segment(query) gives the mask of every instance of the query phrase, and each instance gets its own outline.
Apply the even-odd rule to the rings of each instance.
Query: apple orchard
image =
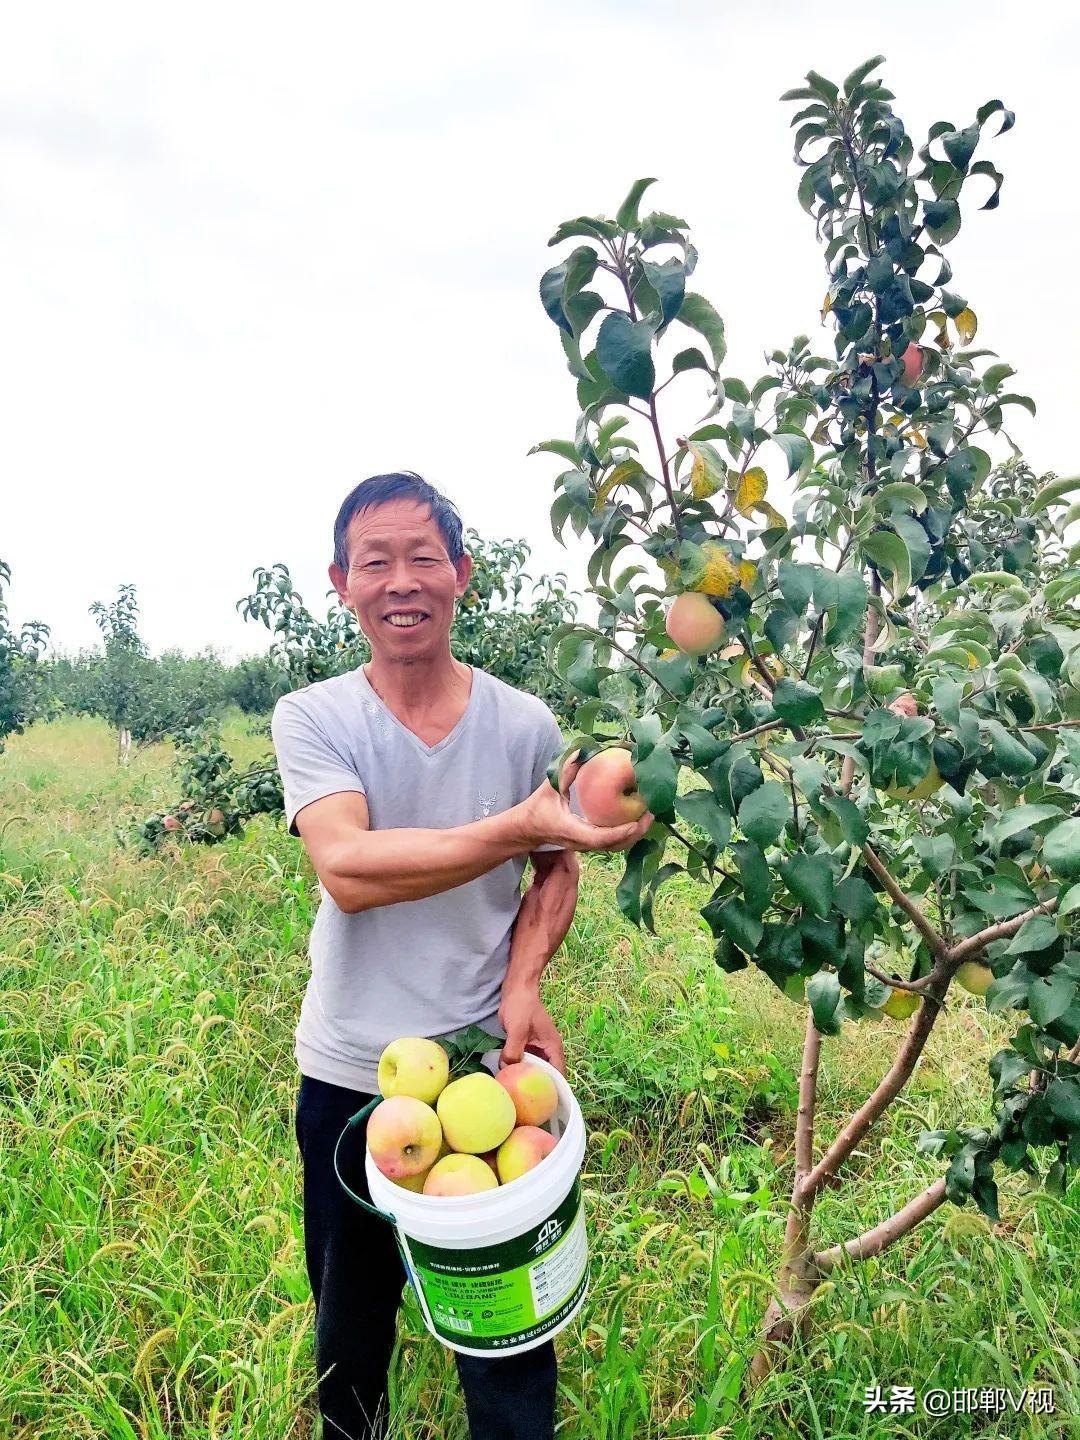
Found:
[[[684,219],[642,207],[652,179],[637,181],[615,214],[563,222],[549,242],[564,249],[539,286],[577,392],[574,436],[534,447],[564,460],[551,512],[554,534],[589,532],[596,624],[562,624],[549,645],[551,663],[580,697],[571,742],[549,776],[558,785],[563,759],[580,751],[579,799],[590,818],[613,824],[650,809],[656,823],[627,856],[617,900],[626,918],[653,931],[657,891],[682,870],[709,888],[701,911],[724,971],[754,965],[807,1012],[789,1216],[755,1379],[807,1323],[812,1290],[839,1267],[884,1250],[947,1201],[998,1216],[997,1174],[1017,1170],[1060,1194],[1080,1160],[1080,825],[1079,556],[1066,537],[1080,480],[1037,481],[1009,437],[1010,414],[1034,402],[1009,388],[1012,367],[975,343],[978,317],[955,283],[947,253],[965,210],[997,208],[1003,176],[991,157],[1015,117],[993,99],[962,129],[941,120],[917,151],[879,78],[880,56],[836,84],[813,72],[783,99],[793,103],[799,201],[825,251],[824,318],[834,334],[834,355],[815,355],[806,336],[771,354],[767,372],[749,384],[724,372],[725,332],[719,311],[691,286],[698,257]],[[940,1157],[941,1177],[863,1235],[818,1237],[813,1206],[909,1079],[956,981],[1016,1022],[1009,1046],[988,1059],[996,1122],[911,1137],[924,1153]],[[877,1086],[826,1145],[815,1143],[821,1041],[851,1024],[891,1028],[896,1054]],[[702,418],[683,436],[667,428],[675,395]],[[782,497],[768,489],[778,459],[787,475]]]

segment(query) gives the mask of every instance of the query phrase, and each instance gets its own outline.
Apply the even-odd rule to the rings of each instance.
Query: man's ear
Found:
[[[459,597],[464,594],[468,586],[472,571],[473,565],[472,557],[468,552],[464,552],[455,565],[457,580],[455,593]]]
[[[329,578],[342,604],[348,608],[347,577],[346,572],[335,563],[331,563],[328,570]]]

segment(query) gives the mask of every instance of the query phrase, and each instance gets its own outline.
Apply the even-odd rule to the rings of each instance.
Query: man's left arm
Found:
[[[507,1034],[501,1063],[513,1063],[522,1059],[527,1048],[539,1053],[565,1075],[565,1058],[561,1037],[540,998],[540,978],[544,968],[558,949],[570,927],[576,909],[580,865],[577,853],[567,850],[540,850],[529,853],[534,876],[522,899],[512,934],[509,960],[498,1017]]]

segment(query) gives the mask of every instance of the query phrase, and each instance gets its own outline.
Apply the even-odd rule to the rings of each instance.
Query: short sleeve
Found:
[[[539,738],[533,777],[533,791],[545,780],[548,768],[552,760],[558,756],[565,747],[566,743],[555,716],[548,710],[546,724],[540,727]],[[572,812],[581,818],[582,814],[577,801],[576,790],[572,790],[570,797],[570,807]],[[535,848],[539,851],[561,851],[564,847],[552,844],[545,844]]]
[[[283,787],[286,819],[290,835],[300,835],[294,823],[297,812],[308,804],[332,794],[346,792],[366,793],[364,783],[355,766],[333,743],[317,720],[290,696],[283,696],[276,703],[271,722],[271,731]]]

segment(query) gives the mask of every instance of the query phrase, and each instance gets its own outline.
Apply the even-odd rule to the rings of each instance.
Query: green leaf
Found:
[[[874,532],[864,538],[860,544],[864,555],[889,577],[889,582],[895,598],[900,599],[911,588],[911,558],[905,541],[894,531],[882,529]]]
[[[778,716],[790,725],[801,726],[823,717],[825,713],[819,690],[802,680],[794,681],[786,677],[778,682],[772,695],[772,705]]]
[[[647,279],[657,293],[661,303],[663,328],[677,315],[684,300],[686,272],[682,261],[674,257],[662,264],[658,264],[647,260],[642,262],[642,267]]]
[[[604,373],[615,387],[628,395],[648,400],[655,382],[655,370],[651,352],[651,346],[655,327],[651,321],[632,322],[624,312],[616,311],[609,314],[601,324],[597,337],[596,351],[597,359]]]
[[[942,145],[948,158],[957,169],[965,171],[977,146],[980,136],[980,128],[977,124],[960,131],[950,131],[942,137]]]
[[[841,1028],[837,1015],[841,1002],[842,994],[839,979],[833,971],[821,970],[808,980],[806,986],[806,994],[813,1015],[815,1027],[821,1034],[834,1035],[839,1033]]]
[[[672,363],[673,375],[693,369],[701,369],[710,372],[710,367],[703,353],[697,347],[691,347],[678,352],[673,358]]]
[[[650,811],[655,815],[662,815],[671,811],[676,794],[678,767],[671,750],[667,745],[661,744],[654,747],[645,759],[637,761],[634,767],[639,789]]]
[[[707,833],[719,851],[725,850],[730,840],[731,818],[727,811],[722,808],[710,790],[699,789],[677,797],[675,801],[675,809],[678,814]]]
[[[876,896],[868,883],[859,876],[851,875],[836,885],[834,895],[835,904],[842,914],[855,924],[861,924],[872,918],[878,907]]]
[[[1059,973],[1046,978],[1038,978],[1031,984],[1028,994],[1028,1009],[1033,1019],[1043,1028],[1062,1016],[1069,1008],[1076,993],[1077,986],[1074,978],[1066,973]]]
[[[924,215],[927,227],[936,242],[942,244],[950,242],[958,233],[961,223],[961,213],[956,200],[936,200],[924,204]]]
[[[698,294],[690,293],[685,296],[677,317],[680,322],[695,330],[704,337],[711,350],[714,370],[719,370],[726,356],[727,351],[723,320],[708,300]]]
[[[865,80],[871,71],[884,63],[885,57],[881,55],[876,55],[853,69],[843,83],[843,89],[845,96],[850,97],[855,88]]]
[[[924,870],[932,879],[939,879],[948,874],[954,863],[956,855],[955,843],[948,833],[940,833],[931,836],[913,835],[913,844]]]
[[[624,230],[632,230],[638,226],[638,212],[641,199],[647,189],[656,181],[656,176],[635,181],[616,213],[616,221],[619,227]]]
[[[775,781],[768,781],[744,798],[738,812],[738,825],[744,834],[763,848],[777,839],[791,815],[790,798],[784,786]]]
[[[1059,905],[1057,913],[1064,918],[1080,909],[1080,882],[1073,885],[1064,895]]]
[[[1062,811],[1059,806],[1047,804],[1021,805],[1007,812],[996,822],[991,833],[991,842],[996,849],[1011,836],[1025,829],[1032,828],[1048,820],[1062,818]]]
[[[788,465],[788,477],[801,468],[812,456],[812,444],[804,435],[780,431],[776,433],[771,437],[785,455]]]
[[[989,736],[994,759],[1006,775],[1019,778],[1031,773],[1037,766],[1035,756],[1019,741],[996,720],[986,720],[984,723]]]
[[[1080,488],[1080,476],[1057,479],[1040,488],[1033,499],[1031,505],[1031,513],[1036,513],[1063,499],[1064,496]]]
[[[824,799],[824,805],[838,820],[845,840],[853,846],[860,847],[868,840],[869,828],[865,816],[851,800],[843,796],[831,795]]]
[[[1045,836],[1042,847],[1042,861],[1056,878],[1072,881],[1080,878],[1080,818],[1069,818],[1058,825]]]
[[[713,910],[712,902],[702,910],[715,933],[721,932],[727,935],[738,948],[752,955],[762,937],[763,927],[761,919],[751,913],[743,903],[735,898],[730,898]]]
[[[644,836],[627,853],[624,872],[617,887],[616,896],[620,910],[632,924],[641,924],[641,891],[645,861],[655,846],[655,842]]]
[[[824,858],[818,855],[796,854],[785,864],[781,864],[780,871],[785,884],[793,896],[814,914],[821,918],[827,916],[832,904],[834,885],[832,872]]]
[[[814,581],[817,571],[815,566],[783,560],[778,567],[778,585],[784,600],[796,614],[801,615],[805,613],[814,589]]]
[[[537,444],[530,448],[527,454],[531,455],[539,453],[552,453],[576,466],[580,465],[580,457],[574,444],[570,441],[556,440],[550,440]]]

